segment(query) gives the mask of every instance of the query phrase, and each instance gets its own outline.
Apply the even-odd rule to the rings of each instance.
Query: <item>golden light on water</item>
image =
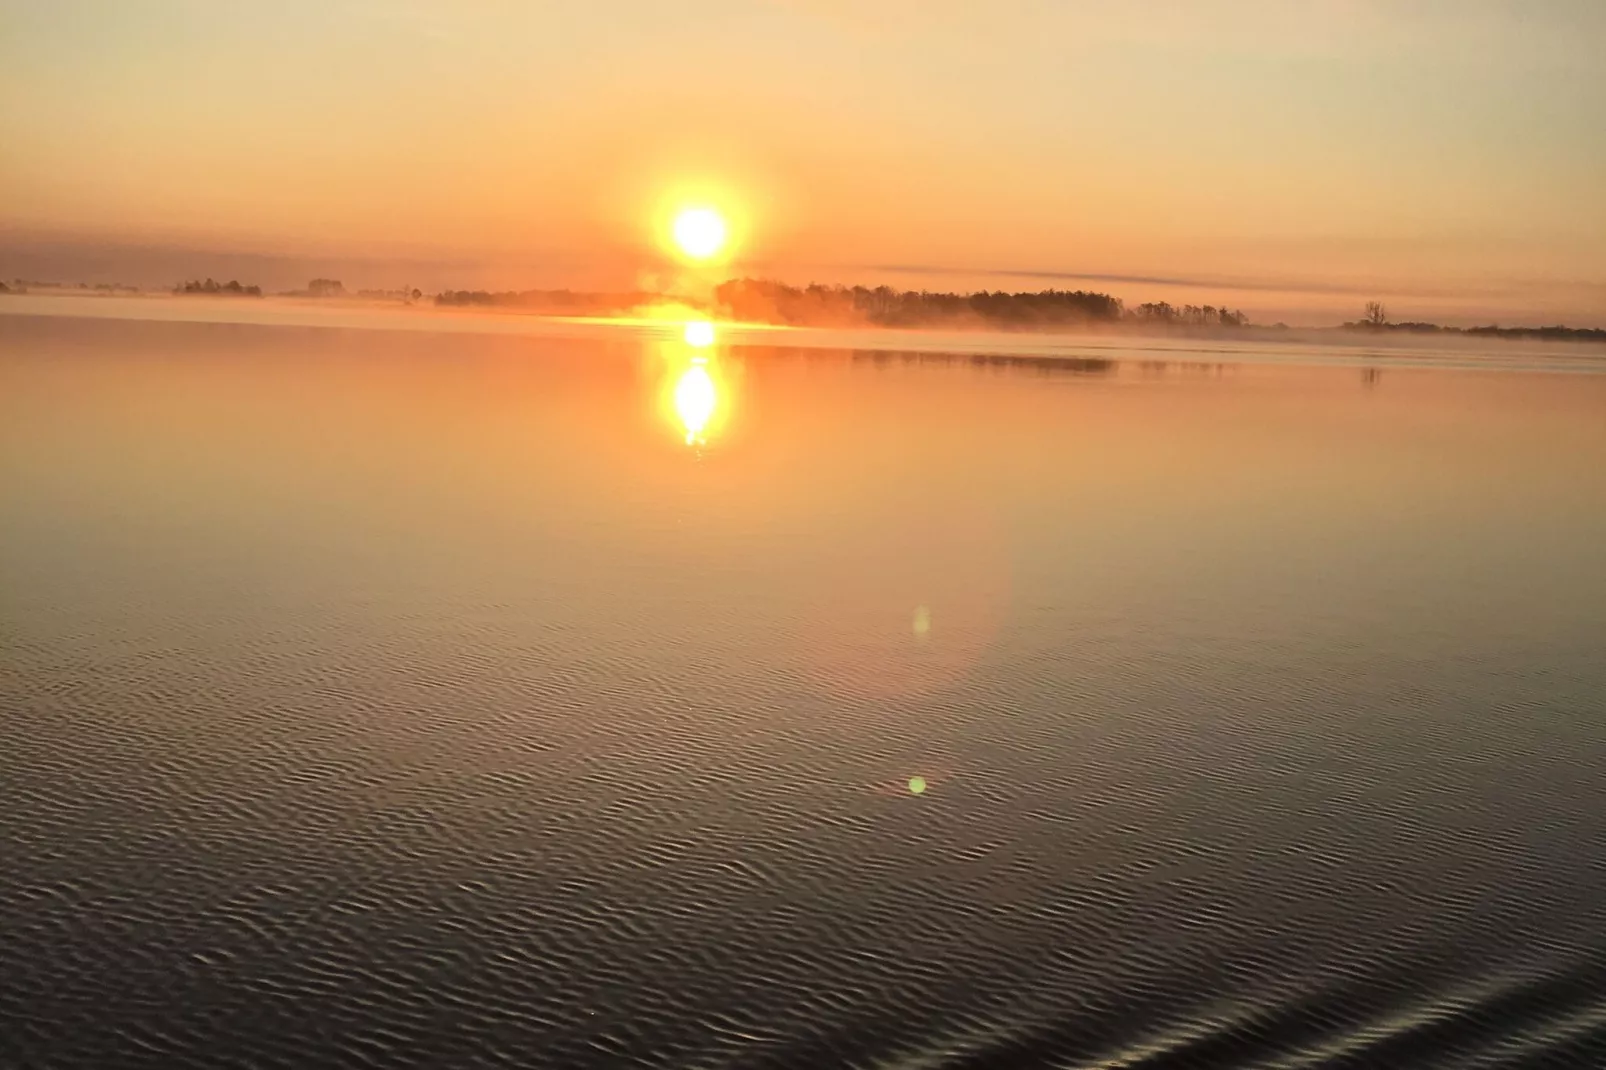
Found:
[[[673,221],[671,231],[675,244],[682,253],[695,260],[708,259],[718,253],[725,245],[728,234],[727,224],[720,212],[711,207],[701,206],[684,208],[677,213]]]
[[[728,421],[734,387],[733,374],[740,369],[726,365],[717,348],[717,328],[708,320],[690,320],[683,324],[679,338],[663,341],[660,351],[667,362],[660,397],[661,413],[680,429],[686,445],[703,446]]]
[[[717,386],[705,363],[694,363],[680,375],[676,383],[673,397],[675,410],[684,428],[687,444],[693,444],[704,441],[704,435],[716,411],[719,399]]]

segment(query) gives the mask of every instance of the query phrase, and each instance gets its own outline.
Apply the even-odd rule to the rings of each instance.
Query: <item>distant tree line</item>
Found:
[[[665,300],[664,295],[642,292],[614,293],[590,293],[566,290],[486,291],[444,291],[434,296],[435,305],[447,307],[491,307],[518,308],[560,313],[601,315],[626,311]]]
[[[319,298],[343,298],[353,296],[340,279],[314,278],[309,281],[304,289],[284,292],[289,296]],[[357,289],[355,297],[370,300],[401,301],[405,303],[411,303],[424,297],[422,291],[416,288],[405,286],[397,290],[379,289]]]
[[[1109,295],[1085,291],[1049,290],[1029,293],[979,292],[969,294],[900,291],[887,287],[809,285],[801,288],[767,280],[743,279],[727,281],[716,288],[713,295],[721,311],[739,320],[800,325],[868,325],[893,327],[972,323],[1016,327],[1117,322],[1124,317],[1122,301]]]
[[[1563,326],[1527,327],[1505,328],[1495,325],[1466,328],[1414,321],[1392,322],[1388,320],[1386,309],[1380,302],[1367,302],[1364,319],[1342,323],[1344,329],[1358,331],[1387,332],[1401,332],[1417,334],[1462,334],[1476,336],[1534,340],[1565,341],[1606,342],[1606,329],[1594,328],[1572,328]]]
[[[1140,304],[1128,317],[1146,323],[1187,326],[1217,326],[1240,327],[1248,324],[1247,316],[1241,311],[1230,310],[1225,307],[1186,305],[1175,307],[1166,302]]]
[[[261,287],[257,285],[243,285],[236,280],[221,284],[209,277],[203,281],[194,280],[180,284],[173,292],[180,294],[191,295],[195,294],[212,295],[262,297]]]
[[[1571,328],[1558,325],[1533,328],[1503,328],[1496,325],[1468,328],[1463,332],[1470,335],[1538,340],[1606,342],[1606,329],[1596,328]]]

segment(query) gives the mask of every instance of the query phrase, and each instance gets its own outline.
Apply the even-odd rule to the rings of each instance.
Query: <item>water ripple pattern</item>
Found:
[[[1346,368],[1171,371],[1102,364],[1052,376],[1016,364],[749,350],[729,437],[698,450],[656,419],[635,351],[589,341],[1,317],[0,557],[0,1067],[667,1067],[1579,1068],[1606,1065],[1606,388],[1592,378],[1393,370],[1373,384]]]

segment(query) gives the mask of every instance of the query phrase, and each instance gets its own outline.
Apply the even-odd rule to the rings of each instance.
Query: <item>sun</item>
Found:
[[[714,256],[725,244],[727,236],[727,225],[721,214],[711,207],[690,207],[682,210],[675,216],[672,226],[674,240],[679,249],[690,258],[700,260]]]

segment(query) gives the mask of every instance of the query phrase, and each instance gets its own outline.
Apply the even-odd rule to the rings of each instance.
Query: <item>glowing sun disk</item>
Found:
[[[707,207],[685,208],[677,214],[673,222],[672,231],[675,243],[686,255],[694,259],[705,259],[717,253],[725,243],[727,235],[726,223],[718,211]]]

